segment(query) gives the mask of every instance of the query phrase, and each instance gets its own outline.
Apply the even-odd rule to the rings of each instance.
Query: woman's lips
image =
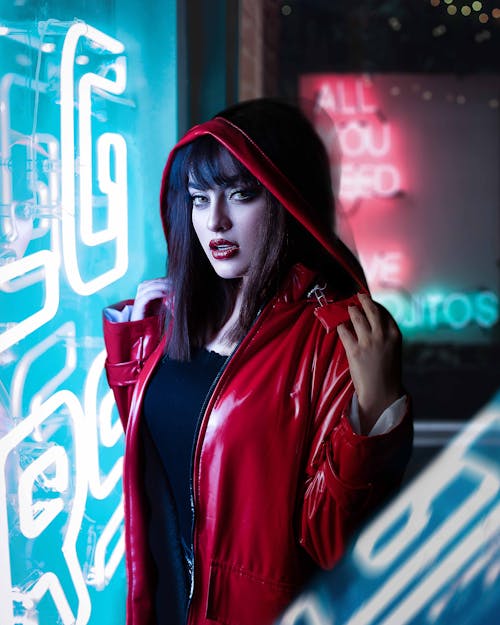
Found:
[[[224,260],[229,259],[235,256],[239,251],[239,246],[237,243],[223,239],[210,240],[209,246],[213,257],[217,260]]]
[[[6,264],[14,261],[17,260],[17,255],[15,251],[9,248],[3,248],[3,250],[1,244],[0,247],[0,265]]]

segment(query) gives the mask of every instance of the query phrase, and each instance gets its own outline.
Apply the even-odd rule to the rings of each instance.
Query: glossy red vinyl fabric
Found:
[[[387,434],[371,437],[354,434],[347,416],[353,389],[345,353],[336,331],[337,325],[348,319],[347,305],[358,303],[356,295],[340,302],[332,289],[321,305],[311,291],[318,279],[312,271],[301,265],[294,266],[280,292],[267,304],[229,361],[211,395],[201,421],[194,455],[193,478],[195,513],[194,550],[194,592],[189,609],[188,624],[265,625],[272,622],[300,590],[316,567],[329,568],[338,560],[355,528],[400,481],[411,450],[412,426],[409,414]],[[126,432],[126,447],[123,479],[125,499],[127,594],[127,625],[154,625],[152,561],[148,550],[139,434],[142,402],[145,389],[163,353],[166,341],[157,317],[116,324],[104,320],[104,335],[108,354],[106,369]],[[241,133],[225,123],[215,126],[209,121],[205,131],[225,143],[255,175],[263,155],[248,140],[240,153]],[[304,210],[291,185],[287,196],[277,190],[287,183],[276,176],[276,189],[271,188],[268,171],[258,176],[281,201],[293,204],[297,212]],[[351,261],[325,236],[323,242],[352,274]],[[203,127],[196,127],[181,144],[203,134]],[[364,285],[364,276],[356,275],[357,282]]]

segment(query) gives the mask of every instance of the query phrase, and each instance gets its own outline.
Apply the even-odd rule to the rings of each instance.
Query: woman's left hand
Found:
[[[361,433],[367,435],[384,410],[403,395],[401,376],[401,334],[396,323],[387,310],[375,302],[366,294],[357,294],[362,308],[351,305],[348,309],[353,328],[351,332],[345,323],[338,325],[338,335],[344,345],[355,390],[358,398]]]

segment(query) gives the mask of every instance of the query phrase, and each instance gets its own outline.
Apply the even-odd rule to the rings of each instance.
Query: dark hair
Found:
[[[214,138],[204,135],[177,150],[171,166],[166,197],[162,210],[166,228],[169,257],[167,274],[170,279],[174,296],[173,308],[166,321],[171,330],[167,351],[170,358],[189,360],[194,349],[203,347],[230,317],[241,279],[227,280],[219,278],[212,268],[198,241],[191,222],[191,199],[187,189],[189,175],[202,188],[234,184],[235,179],[249,185],[260,185],[256,178]],[[329,160],[322,142],[305,116],[296,108],[276,100],[262,99],[236,105],[219,114],[239,127],[255,141],[309,202],[315,212],[314,219],[323,230],[333,230],[334,202],[330,178]],[[252,261],[246,281],[240,317],[228,336],[233,342],[241,339],[248,331],[259,310],[276,291],[293,263],[300,262],[319,272],[324,279],[335,283],[336,290],[350,294],[354,291],[353,282],[328,253],[283,207],[269,191],[265,190],[268,209],[266,222],[262,224],[261,243]]]

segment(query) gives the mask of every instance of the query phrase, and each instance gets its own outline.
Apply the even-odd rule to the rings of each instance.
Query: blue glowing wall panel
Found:
[[[101,309],[106,305],[133,295],[138,280],[164,274],[165,249],[157,212],[161,168],[177,134],[176,18],[175,3],[166,1],[145,16],[142,3],[130,1],[78,14],[76,4],[51,13],[50,3],[2,3],[2,16],[13,15],[0,24],[0,625],[66,624],[118,625],[124,623],[124,546],[121,483],[123,433],[103,371],[104,355],[101,333]]]

